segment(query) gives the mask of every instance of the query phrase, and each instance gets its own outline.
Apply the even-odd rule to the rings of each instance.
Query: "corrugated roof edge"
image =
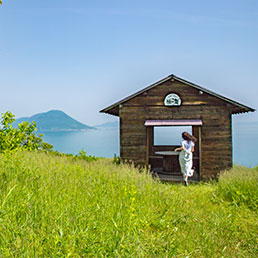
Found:
[[[237,106],[240,108],[245,109],[242,111],[233,113],[233,114],[249,112],[255,112],[256,110],[247,106],[218,94],[203,87],[193,83],[181,78],[176,76],[172,74],[150,85],[139,91],[138,91],[131,95],[105,108],[98,112],[104,113],[108,113],[108,111],[125,102],[137,96],[146,91],[151,89],[156,86],[169,80],[174,79],[181,82],[193,87],[204,92],[221,99],[229,103]]]

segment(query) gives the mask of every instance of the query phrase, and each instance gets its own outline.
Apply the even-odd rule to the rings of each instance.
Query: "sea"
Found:
[[[83,149],[87,155],[93,155],[99,157],[103,157],[112,158],[114,155],[119,156],[119,128],[115,127],[109,127],[105,128],[98,128],[93,130],[79,131],[43,131],[39,133],[44,133],[43,140],[53,145],[55,150],[64,153],[78,154]],[[235,124],[232,131],[233,137],[233,160],[234,164],[250,167],[258,166],[258,125]],[[155,128],[154,133],[154,144],[161,145],[179,145],[181,140],[181,131],[190,131],[191,128],[179,128],[175,127],[171,128],[165,128]]]

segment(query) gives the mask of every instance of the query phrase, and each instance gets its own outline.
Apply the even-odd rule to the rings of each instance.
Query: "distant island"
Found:
[[[40,131],[71,131],[80,130],[97,129],[95,128],[87,125],[80,122],[79,122],[62,111],[58,110],[50,110],[50,111],[43,113],[39,113],[34,115],[30,117],[24,117],[16,119],[14,126],[18,128],[18,124],[24,121],[26,121],[30,122],[35,121],[37,125],[37,129]]]

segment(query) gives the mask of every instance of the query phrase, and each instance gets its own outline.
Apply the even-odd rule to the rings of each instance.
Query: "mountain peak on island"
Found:
[[[47,114],[63,114],[67,115],[64,111],[58,110],[49,110],[49,111],[36,114],[34,115]]]
[[[30,117],[24,117],[20,118],[15,121],[15,126],[18,126],[18,124],[24,121],[26,121],[30,122],[35,121],[37,125],[37,129],[40,131],[66,131],[81,130],[94,129],[94,128],[80,122],[71,117],[64,112],[60,110],[49,110],[51,111],[36,114]]]

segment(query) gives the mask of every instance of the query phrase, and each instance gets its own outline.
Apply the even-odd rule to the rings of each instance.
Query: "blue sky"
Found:
[[[99,114],[99,110],[145,87],[170,74],[174,74],[258,110],[257,98],[258,84],[258,0],[233,0],[201,1],[183,0],[179,1],[169,0],[153,1],[149,0],[99,1],[75,0],[71,1],[61,0],[3,0],[3,4],[0,8],[0,85],[1,92],[0,112],[11,111],[18,117],[31,115],[53,109],[60,109],[82,122],[92,125],[117,119],[106,114]],[[258,112],[234,116],[234,121],[258,121]]]

